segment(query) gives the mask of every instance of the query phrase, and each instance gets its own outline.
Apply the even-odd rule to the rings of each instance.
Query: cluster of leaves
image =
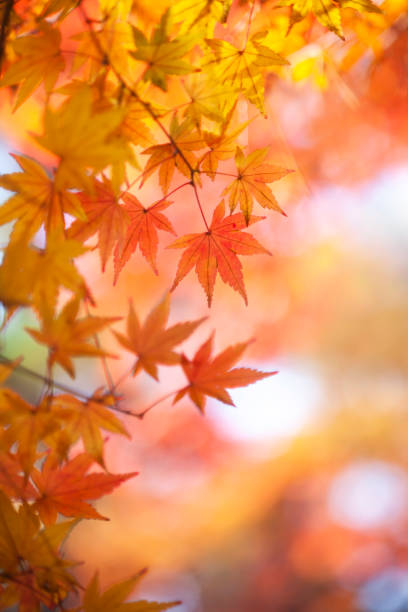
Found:
[[[140,575],[101,593],[96,575],[80,597],[72,562],[66,560],[62,543],[79,519],[104,519],[90,503],[136,474],[111,474],[105,467],[102,430],[125,436],[129,434],[117,414],[121,412],[141,417],[147,412],[121,409],[117,387],[110,377],[105,358],[112,356],[102,348],[98,334],[121,318],[92,315],[93,294],[77,266],[77,259],[90,249],[85,243],[96,236],[103,272],[112,257],[115,282],[138,248],[156,274],[160,232],[177,235],[167,211],[173,206],[172,195],[181,190],[188,192],[184,206],[195,207],[203,231],[181,235],[167,247],[183,250],[170,293],[193,268],[211,306],[217,274],[247,301],[240,255],[270,254],[246,228],[265,218],[252,214],[254,205],[284,215],[269,185],[291,171],[270,161],[269,147],[246,151],[240,139],[248,124],[239,120],[241,105],[250,104],[260,116],[265,115],[265,79],[268,74],[282,75],[290,62],[277,51],[268,32],[255,24],[254,13],[276,10],[276,6],[254,2],[234,5],[230,0],[179,0],[168,7],[159,1],[160,20],[150,13],[149,3],[102,0],[97,3],[74,0],[6,0],[0,4],[0,87],[7,89],[16,110],[34,96],[41,108],[43,130],[33,137],[39,156],[13,155],[21,170],[0,177],[0,186],[13,193],[0,211],[0,224],[14,223],[0,267],[0,299],[5,310],[4,325],[18,308],[31,308],[38,320],[38,327],[26,329],[33,339],[47,348],[43,392],[33,405],[7,386],[0,392],[0,609],[18,603],[21,612],[39,611],[41,606],[65,609],[64,601],[77,610],[144,611],[165,610],[178,603],[123,603],[137,583]],[[126,334],[114,331],[119,345],[136,356],[128,377],[143,371],[158,380],[158,364],[181,367],[187,383],[173,394],[175,403],[187,395],[202,413],[208,396],[232,405],[227,389],[248,385],[272,374],[234,366],[249,343],[239,343],[212,357],[212,335],[190,358],[176,349],[204,320],[184,322],[168,327],[169,293],[141,325],[131,301]],[[344,6],[363,11],[379,11],[370,1],[291,2],[282,36],[312,9],[320,23],[341,36],[340,9]],[[58,383],[54,376],[56,364],[75,379],[75,357],[102,359],[108,383],[88,396]],[[138,184],[157,180],[163,196],[153,202],[141,202],[134,193]],[[23,364],[2,359],[0,374],[4,380],[12,370],[27,372]],[[216,200],[202,204],[206,186],[218,187],[218,177],[221,182]],[[237,14],[245,28],[233,26]],[[74,453],[79,440],[84,452]],[[95,463],[100,471],[88,473]]]

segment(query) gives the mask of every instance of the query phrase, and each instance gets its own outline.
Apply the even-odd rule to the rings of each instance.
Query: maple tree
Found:
[[[4,0],[0,5],[0,86],[4,104],[18,112],[33,100],[41,117],[41,131],[30,135],[30,150],[12,154],[21,170],[1,175],[0,186],[12,193],[0,211],[0,225],[13,223],[0,267],[0,300],[4,309],[4,328],[17,309],[30,309],[38,325],[25,328],[28,335],[47,350],[41,373],[30,371],[20,359],[13,361],[1,355],[0,378],[5,381],[13,371],[39,377],[44,383],[39,400],[31,403],[5,384],[0,393],[0,609],[17,604],[21,612],[40,611],[41,605],[60,610],[161,611],[179,604],[138,601],[125,603],[144,572],[101,593],[97,573],[84,589],[64,551],[64,541],[80,519],[105,519],[91,504],[138,473],[113,474],[106,468],[104,432],[129,437],[120,415],[142,419],[158,401],[145,408],[124,408],[119,386],[143,371],[159,383],[159,365],[178,368],[187,382],[164,398],[173,397],[173,404],[188,397],[194,408],[204,413],[207,396],[232,405],[227,389],[246,386],[275,373],[235,366],[250,342],[233,344],[212,357],[212,334],[189,359],[179,346],[193,335],[206,318],[167,325],[170,313],[170,296],[193,268],[211,307],[217,276],[248,302],[240,256],[272,254],[253,234],[252,226],[268,217],[253,215],[253,208],[261,205],[267,215],[286,215],[269,185],[297,170],[279,164],[270,145],[253,149],[244,140],[254,118],[264,121],[268,113],[266,95],[272,79],[296,80],[317,72],[315,64],[291,66],[296,53],[329,34],[331,45],[343,46],[344,26],[359,49],[397,21],[404,9],[381,8],[369,0],[280,1],[180,0],[151,7],[148,2],[98,0]],[[170,287],[163,284],[164,297],[141,324],[131,297],[125,333],[115,326],[126,313],[98,316],[91,277],[82,272],[80,257],[98,248],[102,273],[109,274],[112,257],[114,286],[125,268],[135,267],[137,249],[156,275],[159,271],[158,254],[162,247],[183,250]],[[102,363],[106,384],[86,394],[59,381],[59,368],[77,381],[77,358],[88,357]],[[135,355],[132,367],[114,381],[107,361],[121,351]],[[117,350],[105,349],[99,336],[111,329]],[[153,183],[162,195],[149,199]],[[180,214],[186,219],[180,229]]]

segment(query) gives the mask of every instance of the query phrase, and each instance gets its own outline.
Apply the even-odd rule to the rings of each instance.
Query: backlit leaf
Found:
[[[214,212],[211,224],[207,232],[191,234],[179,238],[167,248],[186,248],[179,262],[175,279],[171,289],[174,290],[179,283],[194,266],[199,280],[206,293],[209,307],[211,305],[216,277],[218,272],[224,282],[240,293],[247,304],[247,297],[245,289],[241,263],[237,255],[250,255],[258,253],[270,254],[252,235],[241,231],[246,225],[254,223],[262,219],[262,217],[251,217],[247,224],[244,214],[236,214],[225,217],[225,208],[223,200]]]

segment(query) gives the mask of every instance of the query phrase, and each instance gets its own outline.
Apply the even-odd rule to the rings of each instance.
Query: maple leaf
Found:
[[[10,581],[8,589],[10,597],[14,597],[13,601],[19,600],[21,610],[39,610],[41,603],[50,608],[54,608],[57,601],[61,601],[66,597],[67,593],[75,587],[77,581],[65,570],[70,564],[61,558],[58,550],[73,526],[73,521],[66,521],[40,530],[40,522],[32,506],[24,503],[16,509],[2,492],[0,492],[0,565],[2,569],[2,582]]]
[[[15,85],[19,85],[18,93],[16,98],[15,109],[19,107],[43,81],[47,94],[51,92],[60,73],[65,67],[65,62],[60,51],[61,34],[58,29],[51,26],[44,19],[39,26],[40,34],[20,36],[13,43],[13,50],[19,58],[8,69],[0,82],[0,87]]]
[[[202,413],[204,412],[206,396],[213,397],[226,404],[235,405],[226,389],[231,388],[247,386],[263,378],[271,376],[278,372],[262,372],[246,367],[230,369],[240,358],[250,342],[240,343],[229,347],[215,357],[211,358],[213,339],[213,333],[195,353],[194,358],[190,361],[183,353],[181,364],[189,384],[178,392],[173,403],[178,402],[186,393]]]
[[[288,61],[266,46],[260,43],[258,34],[246,42],[243,48],[239,49],[227,41],[219,39],[206,39],[205,41],[215,55],[215,60],[205,57],[203,67],[213,66],[216,80],[232,87],[246,96],[248,100],[257,106],[261,112],[265,115],[264,102],[264,78],[263,73],[266,68],[273,66],[288,65]]]
[[[79,299],[76,297],[66,304],[58,316],[54,317],[46,315],[43,320],[41,330],[26,328],[27,332],[38,342],[49,346],[48,367],[52,367],[54,363],[59,363],[68,373],[74,379],[75,372],[71,357],[113,356],[96,346],[92,345],[88,341],[95,334],[112,322],[117,321],[121,317],[101,317],[89,316],[77,319],[79,307]]]
[[[35,491],[32,485],[27,479],[27,472],[23,475],[24,470],[20,459],[18,455],[10,452],[5,452],[3,448],[0,457],[0,489],[9,497],[20,500],[27,500],[33,497]],[[3,439],[1,439],[1,443],[3,443]]]
[[[175,23],[179,23],[181,32],[189,31],[194,27],[202,28],[204,32],[207,36],[212,35],[217,22],[221,23],[225,23],[232,4],[232,0],[178,0],[171,8],[171,15]]]
[[[180,355],[172,350],[179,344],[188,338],[202,322],[205,318],[199,319],[195,321],[179,323],[165,329],[170,309],[170,299],[168,295],[150,312],[143,325],[141,325],[135,312],[132,302],[130,302],[127,323],[127,336],[115,331],[115,336],[125,349],[134,353],[137,357],[133,370],[133,376],[143,368],[149,375],[158,380],[157,364],[173,365],[180,363]]]
[[[190,73],[196,70],[191,64],[183,59],[191,49],[195,43],[195,37],[191,33],[172,40],[170,40],[169,35],[170,14],[167,10],[162,17],[160,23],[154,31],[150,40],[148,40],[140,29],[133,27],[133,35],[137,50],[129,54],[133,57],[145,63],[146,69],[143,74],[143,80],[150,81],[165,92],[167,90],[166,75],[182,75]]]
[[[34,505],[45,525],[55,523],[59,513],[65,516],[71,516],[109,520],[97,512],[86,500],[94,500],[108,493],[125,481],[137,475],[137,472],[122,474],[98,473],[86,474],[94,461],[92,457],[84,453],[79,455],[59,468],[55,464],[54,458],[49,454],[43,465],[41,472],[35,469],[31,473],[32,480],[37,489]]]
[[[184,89],[189,97],[189,101],[184,112],[184,117],[189,117],[195,126],[200,127],[204,117],[221,124],[224,120],[224,115],[227,107],[234,99],[234,95],[238,92],[232,87],[228,87],[224,84],[218,84],[214,82],[210,75],[199,75],[193,74],[183,84]]]
[[[142,254],[151,266],[154,272],[158,274],[156,263],[158,244],[158,239],[157,230],[167,231],[175,235],[175,232],[170,222],[165,215],[161,212],[170,206],[172,202],[160,200],[149,207],[145,208],[134,195],[127,193],[121,196],[125,203],[124,210],[128,216],[129,222],[125,236],[123,240],[117,243],[114,254],[114,266],[115,270],[114,283],[115,284],[122,269],[138,245]]]
[[[27,157],[12,154],[23,171],[0,176],[0,186],[10,191],[16,192],[2,207],[0,211],[0,225],[16,220],[11,239],[15,240],[24,235],[26,240],[31,238],[44,223],[47,233],[64,225],[64,212],[86,221],[86,217],[76,194],[65,190],[59,191],[55,188],[54,183],[40,164],[34,160]]]
[[[214,133],[203,130],[202,133],[204,142],[209,149],[203,156],[199,163],[201,169],[214,181],[219,162],[234,157],[236,150],[236,140],[239,135],[248,125],[249,121],[241,123],[238,128],[232,131],[228,131],[230,127],[236,104],[234,104],[225,119],[219,132]]]
[[[174,116],[170,125],[170,135],[172,142],[158,145],[154,145],[143,151],[143,154],[151,155],[145,166],[143,179],[140,186],[142,186],[148,177],[159,168],[159,182],[164,195],[167,193],[176,168],[187,177],[191,179],[192,169],[197,169],[198,163],[197,159],[192,151],[199,150],[205,147],[204,141],[193,125],[190,118],[185,119],[180,125],[176,116]],[[200,177],[196,175],[196,181]]]
[[[106,74],[113,65],[116,71],[123,75],[127,75],[129,66],[129,52],[134,49],[134,45],[131,27],[126,18],[119,21],[112,13],[106,16],[104,23],[104,27],[100,30],[91,32],[87,30],[73,36],[73,39],[79,41],[72,68],[73,72],[77,71],[80,67],[87,63],[89,67],[89,79],[91,83],[101,74],[102,70]],[[125,6],[123,2],[115,2],[116,7]],[[109,50],[109,62],[105,62],[106,56],[106,50]]]
[[[56,111],[46,110],[44,121],[44,134],[36,137],[37,141],[44,147],[59,157],[60,161],[56,172],[55,181],[57,189],[75,188],[92,192],[92,182],[87,173],[88,168],[98,172],[103,170],[107,165],[126,160],[129,156],[129,150],[126,141],[118,136],[114,137],[114,133],[120,125],[124,114],[119,108],[112,108],[97,113],[92,105],[92,96],[90,88],[81,88]]]
[[[124,136],[124,137],[135,145],[146,147],[153,144],[155,140],[149,128],[145,121],[150,118],[150,116],[146,109],[138,100],[130,99],[124,110],[124,116],[120,126],[120,131]]]
[[[109,410],[111,396],[104,397],[97,391],[88,401],[82,401],[69,394],[62,394],[54,398],[51,406],[53,417],[58,419],[63,424],[63,428],[58,436],[54,435],[45,440],[58,452],[59,456],[65,458],[69,448],[81,437],[86,451],[95,460],[104,467],[103,452],[103,439],[101,433],[101,429],[126,436],[130,439],[130,435],[119,419]]]
[[[15,445],[17,449],[17,454],[19,462],[24,470],[25,474],[29,474],[32,467],[35,461],[38,457],[37,445],[44,437],[53,433],[60,429],[60,425],[55,415],[50,412],[48,404],[45,400],[37,406],[27,402],[15,392],[6,388],[0,392],[0,423],[7,426],[1,438],[1,443],[10,449]]]
[[[59,289],[61,285],[72,291],[75,294],[83,296],[86,292],[86,288],[84,280],[76,268],[72,260],[82,254],[87,250],[81,243],[74,240],[68,240],[64,239],[60,232],[56,231],[48,236],[46,248],[37,253],[37,263],[38,275],[32,280],[33,290],[33,301],[39,312],[46,310],[53,311],[56,305]]]
[[[223,191],[223,195],[230,193],[229,200],[230,211],[233,212],[239,202],[247,223],[251,216],[254,198],[265,208],[273,209],[286,216],[278,204],[271,190],[266,184],[278,180],[292,171],[270,164],[262,163],[268,152],[268,147],[254,151],[245,158],[241,149],[237,146],[235,160],[237,171],[237,178]]]
[[[371,0],[339,0],[337,3],[332,0],[280,0],[278,6],[290,6],[291,10],[289,27],[289,31],[298,22],[304,19],[311,11],[319,22],[333,32],[343,40],[344,40],[341,18],[340,8],[345,8],[350,7],[362,12],[382,13],[381,9],[374,4]]]
[[[88,585],[83,597],[83,606],[84,612],[100,612],[104,610],[111,612],[161,612],[180,604],[179,601],[163,603],[150,602],[142,600],[126,603],[123,602],[132,592],[145,572],[144,570],[137,575],[126,580],[111,587],[103,593],[100,592],[99,579],[97,572]]]
[[[76,220],[69,229],[67,234],[69,238],[72,238],[80,242],[84,242],[98,231],[98,245],[101,259],[102,271],[104,271],[106,264],[115,244],[120,248],[123,246],[124,239],[129,218],[125,207],[120,205],[109,180],[103,176],[103,182],[94,179],[94,194],[89,194],[82,192],[78,196],[80,200],[86,216],[85,220]]]
[[[241,263],[236,255],[250,255],[258,253],[270,254],[252,235],[241,231],[246,225],[254,223],[265,217],[253,217],[247,222],[241,213],[236,214],[225,217],[225,207],[223,200],[215,209],[210,227],[207,232],[190,234],[181,237],[167,248],[186,248],[179,262],[175,279],[171,289],[172,292],[179,283],[194,266],[199,280],[207,295],[208,305],[211,306],[216,276],[218,271],[223,281],[239,292],[247,305],[247,297],[245,289]]]

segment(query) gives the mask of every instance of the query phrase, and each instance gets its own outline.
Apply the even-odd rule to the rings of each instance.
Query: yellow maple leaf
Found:
[[[311,11],[319,22],[344,40],[344,36],[342,26],[340,8],[353,8],[361,12],[369,12],[382,13],[381,9],[374,4],[371,0],[338,0],[338,2],[333,0],[281,0],[277,6],[291,6],[291,11],[289,29],[290,30],[294,24],[303,20]]]
[[[251,216],[254,199],[265,208],[272,209],[286,216],[280,207],[267,183],[275,181],[285,176],[292,171],[275,165],[263,163],[268,151],[268,147],[256,150],[245,157],[241,149],[237,147],[235,158],[237,173],[236,179],[228,186],[224,190],[223,195],[229,193],[229,199],[230,211],[233,212],[239,202],[247,224]]]
[[[15,597],[14,601],[24,602],[24,610],[39,610],[42,602],[46,607],[55,608],[55,601],[62,601],[66,596],[68,591],[73,589],[77,581],[66,571],[70,563],[61,558],[58,551],[62,543],[74,525],[76,521],[68,520],[41,530],[38,516],[30,505],[24,504],[15,508],[3,492],[0,492],[0,565],[2,569],[2,582],[9,583],[10,595]]]
[[[19,86],[14,108],[18,108],[43,81],[47,93],[51,92],[61,71],[65,69],[65,61],[60,52],[61,35],[58,29],[52,27],[44,19],[40,26],[40,34],[20,36],[13,43],[13,51],[17,54],[18,58],[8,69],[0,82],[0,87],[15,85]]]
[[[25,328],[36,341],[49,347],[48,365],[49,369],[56,363],[60,364],[68,373],[74,379],[75,373],[72,357],[113,356],[91,343],[95,334],[112,322],[117,321],[121,317],[99,317],[89,316],[82,318],[77,318],[79,307],[79,299],[75,298],[66,304],[58,316],[53,317],[46,313],[43,319],[41,330]]]
[[[264,104],[264,73],[267,68],[272,66],[287,65],[288,61],[260,41],[262,37],[258,34],[246,42],[243,48],[239,49],[227,41],[219,39],[206,39],[206,43],[211,50],[215,59],[207,55],[204,59],[202,68],[213,67],[215,80],[230,86],[243,93],[250,102],[256,105],[263,114],[265,113]]]
[[[171,40],[169,35],[170,21],[170,14],[168,10],[163,16],[159,24],[153,33],[149,41],[142,31],[133,27],[133,35],[137,50],[129,54],[136,59],[145,63],[146,68],[143,74],[143,79],[152,83],[164,91],[167,91],[166,75],[184,75],[199,70],[195,68],[187,61],[183,59],[196,42],[194,33],[190,33]]]
[[[180,25],[180,33],[188,32],[193,28],[201,28],[207,37],[212,36],[217,23],[225,23],[227,19],[233,0],[178,0],[171,5],[171,15],[174,22]]]
[[[182,602],[176,601],[164,603],[149,602],[145,600],[141,600],[125,603],[125,601],[133,591],[140,579],[145,573],[144,569],[135,576],[120,583],[114,585],[102,593],[100,592],[99,579],[97,572],[92,578],[84,594],[83,603],[83,608],[84,612],[100,612],[104,610],[112,612],[162,612],[180,604]]]
[[[83,296],[86,292],[86,288],[84,280],[76,268],[72,260],[76,257],[85,253],[87,249],[80,243],[75,240],[66,240],[59,232],[55,232],[48,236],[46,248],[38,253],[37,274],[31,282],[33,286],[33,300],[34,304],[41,313],[45,310],[53,311],[55,307],[59,291],[61,285],[75,293]]]
[[[59,456],[66,459],[66,452],[81,436],[86,452],[104,467],[103,452],[103,439],[101,433],[101,429],[126,436],[130,439],[130,435],[122,423],[108,408],[111,404],[112,396],[104,396],[97,390],[92,397],[85,401],[80,400],[71,395],[64,394],[54,397],[51,408],[51,414],[63,424],[63,428],[59,434],[50,436],[47,440],[51,447],[56,448]]]
[[[115,133],[123,118],[123,112],[118,108],[113,108],[96,113],[92,103],[92,94],[90,88],[82,88],[66,101],[58,110],[54,111],[47,109],[44,120],[44,134],[35,138],[44,147],[60,158],[55,177],[56,189],[75,188],[92,191],[92,181],[89,175],[88,171],[100,172],[107,166],[116,162],[125,161],[130,154],[126,141]]]
[[[0,187],[16,193],[0,208],[0,225],[16,220],[11,239],[16,240],[24,235],[26,240],[32,237],[44,223],[46,233],[65,225],[64,213],[70,214],[83,221],[87,219],[77,195],[67,190],[58,191],[54,183],[40,164],[34,160],[24,156],[13,155],[23,171],[7,174],[0,176]]]

